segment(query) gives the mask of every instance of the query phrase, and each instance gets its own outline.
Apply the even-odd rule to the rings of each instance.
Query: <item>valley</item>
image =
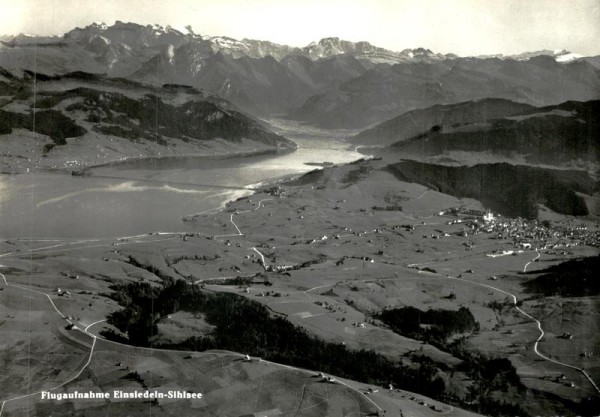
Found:
[[[41,341],[53,334],[84,345],[79,357],[92,346],[96,352],[77,380],[66,386],[94,388],[99,380],[103,390],[140,384],[160,390],[172,385],[176,376],[147,369],[143,355],[160,356],[152,361],[167,361],[172,372],[177,361],[217,361],[219,353],[184,353],[193,338],[212,340],[219,325],[210,314],[205,319],[211,327],[198,328],[183,299],[177,308],[139,317],[156,317],[155,339],[135,342],[113,315],[123,307],[114,291],[122,285],[144,285],[157,290],[177,281],[201,294],[231,294],[233,301],[247,298],[252,305],[268,307],[263,314],[274,315],[342,352],[374,351],[381,361],[399,364],[403,378],[377,376],[373,368],[362,378],[353,365],[334,370],[326,357],[321,365],[278,355],[274,345],[266,351],[245,346],[252,359],[245,364],[242,355],[227,354],[218,360],[251,373],[282,363],[281,376],[292,383],[284,392],[294,392],[292,378],[314,378],[330,369],[340,389],[349,390],[329,402],[326,384],[311,385],[315,402],[332,414],[344,395],[358,396],[366,410],[386,409],[388,416],[407,412],[468,415],[457,408],[446,408],[436,400],[488,414],[509,407],[522,407],[522,398],[530,398],[522,412],[540,414],[549,409],[567,414],[579,406],[582,414],[595,394],[596,356],[583,356],[597,345],[595,295],[554,300],[551,313],[545,298],[529,296],[523,286],[533,272],[570,259],[598,255],[599,231],[596,222],[563,219],[541,227],[535,220],[524,223],[514,231],[526,239],[520,241],[509,233],[498,239],[491,225],[509,222],[501,217],[483,225],[484,208],[477,200],[459,199],[410,183],[400,182],[383,168],[383,160],[370,160],[314,171],[294,180],[267,187],[227,205],[223,211],[194,215],[185,221],[193,227],[186,233],[161,232],[114,238],[78,239],[14,239],[2,242],[3,297],[15,291],[32,291],[40,304],[37,310],[52,312],[51,300],[64,318],[45,323],[41,330]],[[452,310],[467,308],[479,327],[442,340],[419,340],[395,333],[377,317],[379,310],[398,306]],[[515,375],[508,386],[471,374],[465,363],[488,358],[508,358],[506,373]],[[203,400],[180,409],[161,403],[144,406],[164,410],[207,410],[217,406],[227,415],[216,389],[196,381],[187,389],[203,391]],[[99,371],[107,353],[121,367],[141,375],[134,383]],[[87,401],[87,410],[125,410],[129,403]],[[13,400],[6,403],[5,415],[17,415],[37,402]],[[5,323],[34,319],[16,305],[6,312]],[[286,401],[275,392],[268,403],[281,408]],[[248,396],[258,388],[252,378],[243,383]],[[407,376],[417,371],[422,385],[407,382]],[[15,390],[15,396],[37,381],[33,378]],[[478,393],[484,385],[490,390],[484,403]],[[243,327],[235,330],[237,337],[252,337]],[[381,211],[376,208],[397,203],[398,209]],[[232,349],[215,339],[213,349]],[[542,338],[533,317],[541,319]],[[136,309],[149,304],[133,299]],[[125,347],[121,343],[141,343],[141,347]],[[522,235],[531,227],[538,235]],[[162,311],[159,299],[155,301],[156,312]],[[198,344],[191,352],[205,350]],[[75,357],[77,349],[63,357]],[[573,339],[561,338],[566,331]],[[266,378],[273,384],[279,377]],[[11,372],[4,381],[14,380]]]
[[[600,253],[599,156],[600,72],[596,56],[585,57],[562,50],[460,57],[419,47],[396,51],[330,36],[301,47],[259,40],[200,35],[191,30],[116,21],[113,25],[96,23],[53,36],[14,35],[0,40],[0,417],[22,416],[187,415],[228,416],[595,416],[600,408],[600,293],[596,278]]]

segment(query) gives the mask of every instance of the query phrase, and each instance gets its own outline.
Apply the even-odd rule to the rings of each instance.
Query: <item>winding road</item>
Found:
[[[43,392],[52,391],[63,387],[79,378],[92,361],[94,351],[98,337],[89,330],[94,326],[107,320],[103,319],[91,323],[82,330],[77,327],[73,328],[80,331],[92,338],[92,343],[87,360],[77,373],[66,381],[58,385],[42,390],[3,400],[0,406],[0,417],[1,417],[5,406],[8,402],[15,401],[39,395]],[[75,324],[64,315],[57,307],[51,298],[48,294],[9,283],[4,274],[0,273],[0,275],[5,285],[47,297],[56,312],[69,323]],[[261,362],[283,368],[310,374],[312,376],[316,375],[316,371],[292,366],[261,359],[259,359]],[[336,382],[359,394],[376,407],[380,411],[384,410],[370,398],[357,388],[352,386],[348,383],[336,379]],[[135,349],[141,349],[153,351],[178,352],[185,352],[189,354],[191,351],[182,351],[140,347],[135,347]],[[101,338],[105,342],[129,348],[133,348],[132,346]],[[241,359],[246,356],[232,351],[231,354],[238,355]]]
[[[237,211],[233,213],[231,213],[230,217],[230,221],[233,226],[236,230],[238,234],[231,234],[215,235],[214,238],[232,237],[239,236],[243,236],[243,234],[236,223],[234,221],[232,216],[236,215],[252,212],[257,210],[263,206],[263,202],[266,201],[273,200],[273,198],[267,198],[259,201],[254,209],[241,211]]]
[[[600,394],[600,389],[590,376],[584,369],[562,362],[553,359],[545,355],[539,351],[539,344],[545,336],[545,334],[540,321],[524,311],[518,306],[518,301],[516,295],[513,294],[493,286],[472,281],[448,275],[431,272],[419,271],[419,273],[425,273],[429,275],[436,275],[448,279],[460,281],[494,290],[508,296],[512,299],[512,303],[515,309],[523,316],[535,322],[540,334],[534,343],[534,353],[540,358],[555,364],[575,370],[581,373],[590,383],[598,394]],[[537,256],[527,263],[524,268],[524,272],[526,272],[527,266],[533,262],[541,256],[541,253],[536,249]]]
[[[53,387],[2,400],[0,407],[0,417],[1,417],[7,403],[39,395],[43,392],[55,390],[65,386],[79,378],[91,363],[98,338],[105,342],[129,348],[133,348],[132,346],[109,340],[91,333],[90,329],[96,325],[106,321],[106,319],[98,320],[88,325],[82,330],[80,329],[60,311],[52,299],[49,294],[39,291],[9,283],[5,275],[0,272],[0,276],[4,282],[4,285],[16,288],[20,290],[42,295],[46,297],[58,315],[69,323],[74,325],[74,330],[82,332],[92,338],[92,343],[87,360],[75,375],[62,383]],[[336,382],[359,394],[380,411],[384,409],[358,388],[354,387],[347,382],[336,379]],[[258,359],[262,362],[278,367],[310,374],[312,376],[316,375],[317,371],[296,367],[262,359]],[[42,250],[55,249],[66,246],[68,244],[59,244],[46,247],[34,249],[28,252],[37,252]],[[153,351],[178,352],[185,352],[189,354],[191,351],[183,351],[138,347],[134,349],[141,349]],[[257,210],[263,206],[262,203],[272,199],[264,199],[259,201],[255,209],[236,213],[239,214],[245,213]],[[243,234],[234,222],[232,213],[230,219],[240,236]],[[263,266],[266,268],[264,255],[253,247],[252,249],[258,253],[263,261]],[[238,355],[241,359],[246,356],[236,352],[230,352],[234,355]],[[92,240],[80,241],[70,243],[88,243]],[[7,253],[0,256],[0,257],[12,255],[16,253]],[[141,238],[146,235],[133,236],[133,238]],[[93,240],[95,242],[101,241],[99,240]],[[356,383],[362,386],[363,384]]]
[[[600,390],[588,373],[584,369],[552,359],[539,351],[539,344],[545,335],[540,321],[524,311],[519,307],[516,295],[491,285],[480,283],[449,275],[423,271],[418,272],[437,276],[487,288],[510,297],[514,308],[522,315],[535,323],[540,334],[534,344],[534,351],[537,356],[546,361],[578,371],[590,382],[596,392],[600,394]],[[82,330],[76,327],[75,328],[93,339],[87,360],[75,375],[63,383],[42,391],[49,391],[61,388],[80,377],[91,363],[98,338],[105,342],[130,348],[131,346],[102,338],[92,333],[91,329],[98,324],[107,321],[103,318],[88,325]],[[66,250],[80,249],[106,245],[107,243],[99,239],[77,240],[79,241],[51,245],[33,249],[27,252],[36,253],[46,253]],[[60,317],[73,324],[58,308],[49,294],[39,291],[9,283],[5,275],[0,273],[4,284],[21,290],[45,296],[51,304],[53,308]],[[218,238],[232,236],[243,236],[244,234],[234,220],[234,216],[255,211],[264,207],[263,203],[273,199],[269,198],[258,201],[254,209],[235,212],[230,215],[230,221],[238,234],[218,235],[213,237]],[[149,235],[128,236],[119,240],[127,240],[136,239],[132,243],[146,243],[177,238],[180,233],[171,234],[163,231],[164,239],[146,239]],[[385,410],[368,395],[355,386],[336,378],[336,382],[359,394],[380,411]],[[317,371],[292,366],[265,360],[260,361],[264,363],[283,368],[315,375]],[[7,403],[27,398],[41,394],[42,390],[3,400],[0,406],[0,417]],[[265,270],[267,266],[265,256],[255,247],[250,248],[260,256]],[[536,249],[537,256],[525,264],[522,272],[526,272],[529,265],[540,257],[541,253]],[[315,287],[305,291],[307,295],[314,290],[330,286],[329,284]],[[11,252],[0,255],[0,257],[24,254]],[[146,350],[161,351],[164,349],[148,348],[141,348]],[[242,359],[245,355],[233,352],[231,354],[238,355]],[[216,277],[221,280],[231,277]],[[365,385],[357,383],[358,387]],[[81,244],[81,247],[72,247]],[[173,352],[173,350],[163,350],[166,351]]]
[[[527,271],[528,266],[532,263],[536,261],[536,260],[540,258],[541,254],[538,250],[537,247],[535,250],[537,254],[537,256],[530,261],[525,264],[523,270],[524,273],[528,272]]]
[[[600,394],[600,389],[589,375],[584,369],[562,362],[550,358],[539,351],[539,343],[544,338],[545,334],[540,321],[535,318],[524,311],[517,305],[518,301],[516,295],[510,293],[490,285],[470,281],[465,279],[437,273],[429,273],[438,276],[488,288],[511,297],[514,308],[522,315],[536,323],[540,335],[534,343],[534,352],[540,358],[555,364],[575,370],[581,373],[591,384],[598,394]],[[527,272],[527,267],[541,257],[541,252],[536,248],[536,256],[524,265],[523,272]],[[263,202],[272,199],[266,199],[259,201],[255,209],[235,213],[238,214],[247,213],[259,209]],[[244,235],[233,220],[233,212],[230,218],[231,222],[237,231],[239,236]],[[266,270],[265,256],[253,246],[251,249],[258,253],[262,257],[263,266]],[[332,286],[329,284],[312,288],[304,292],[307,294],[315,289]],[[420,198],[429,190],[426,190],[418,197]]]
[[[34,396],[39,395],[44,391],[50,391],[58,389],[77,379],[90,364],[92,359],[96,343],[97,337],[87,332],[87,329],[83,332],[92,338],[92,343],[87,360],[80,370],[73,377],[62,383],[53,387],[42,390],[3,400],[0,406],[0,417],[1,417],[6,403]],[[75,324],[65,316],[57,307],[49,295],[49,294],[12,284],[8,282],[4,274],[0,273],[0,276],[4,282],[4,285],[38,294],[47,297],[55,311],[64,319],[71,324]]]

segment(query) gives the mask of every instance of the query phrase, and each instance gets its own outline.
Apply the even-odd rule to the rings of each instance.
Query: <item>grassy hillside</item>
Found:
[[[508,157],[523,156],[528,162],[558,165],[577,160],[597,162],[600,158],[600,124],[597,117],[600,112],[600,100],[586,102],[567,102],[560,105],[541,108],[524,112],[516,116],[500,118],[479,123],[469,123],[462,125],[436,125],[429,130],[410,139],[398,142],[392,147],[402,153],[424,157],[444,154],[453,151],[475,152],[479,153],[486,152]]]
[[[594,296],[600,294],[600,281],[596,276],[600,267],[600,256],[594,256],[581,259],[564,262],[541,271],[535,271],[536,274],[542,274],[536,278],[526,282],[522,285],[530,292],[547,296],[559,295],[565,297],[577,297]]]
[[[351,139],[352,143],[364,145],[387,145],[408,139],[428,130],[437,125],[446,125],[450,126],[468,123],[481,123],[501,117],[524,113],[536,108],[527,104],[514,102],[509,100],[489,98],[480,100],[447,105],[437,105],[423,109],[413,110],[363,131]]]
[[[576,193],[592,194],[597,188],[595,181],[584,171],[555,170],[513,165],[504,163],[490,164],[481,164],[469,167],[464,166],[454,167],[423,163],[415,161],[403,161],[398,163],[391,164],[386,168],[402,181],[419,183],[438,191],[458,197],[467,197],[479,200],[488,207],[510,217],[537,218],[538,204],[544,204],[552,210],[558,213],[574,215],[588,215],[588,210],[584,200]]]
[[[260,151],[296,148],[294,143],[270,131],[266,125],[247,116],[223,99],[205,96],[201,91],[187,86],[172,84],[154,87],[123,79],[79,72],[72,73],[62,76],[48,76],[26,72],[21,79],[8,73],[0,79],[0,105],[0,140],[7,151],[6,155],[20,156],[33,167],[54,164],[51,160],[64,161],[74,160],[81,165],[110,162],[130,157],[193,154],[211,154]],[[7,158],[4,162],[9,167],[17,163],[14,158]]]

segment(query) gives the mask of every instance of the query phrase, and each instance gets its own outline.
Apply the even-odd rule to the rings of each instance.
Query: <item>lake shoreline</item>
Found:
[[[73,175],[88,175],[87,171],[98,168],[115,167],[131,163],[147,161],[166,161],[182,159],[218,160],[226,160],[230,159],[271,155],[280,155],[295,152],[297,148],[274,148],[272,149],[267,149],[215,154],[193,154],[167,155],[153,155],[137,157],[130,157],[119,160],[96,164],[83,167],[78,170],[70,170]],[[69,172],[68,168],[58,170]]]
[[[199,157],[213,159],[221,159],[292,152],[299,148],[295,141],[288,145],[274,146],[246,139],[236,142],[232,142],[219,138],[197,143],[189,143],[173,138],[166,147],[153,142],[132,143],[122,139],[99,135],[90,138],[86,136],[68,139],[66,144],[45,150],[44,146],[47,142],[47,138],[41,135],[17,129],[12,135],[2,135],[3,152],[0,156],[0,174],[17,174],[34,172],[61,171],[81,171],[90,168],[129,162],[137,160],[188,157]]]
[[[248,196],[299,177],[313,170],[351,162],[361,158],[361,154],[350,151],[341,140],[332,139],[325,147],[321,140],[300,138],[297,134],[296,147],[279,148],[258,146],[254,143],[246,142],[235,148],[220,148],[226,152],[212,152],[207,149],[177,154],[124,155],[102,161],[83,160],[75,166],[51,163],[44,166],[31,168],[28,173],[23,169],[0,176],[0,188],[3,196],[0,205],[5,221],[0,233],[3,238],[32,237],[74,238],[109,237],[146,233],[150,231],[185,231],[189,229],[182,220],[203,213],[221,211],[230,203],[243,196]]]

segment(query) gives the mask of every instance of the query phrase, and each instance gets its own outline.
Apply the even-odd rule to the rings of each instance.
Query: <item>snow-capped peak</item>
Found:
[[[564,50],[563,50],[558,53],[555,54],[555,59],[556,61],[561,63],[570,62],[577,59],[582,58],[582,55],[574,53]]]
[[[91,26],[94,27],[98,28],[102,30],[106,30],[108,28],[107,24],[103,22],[99,22],[95,21],[96,22],[93,22]]]
[[[172,65],[174,62],[175,53],[174,46],[171,44],[169,44],[167,50],[167,54],[169,62]]]

